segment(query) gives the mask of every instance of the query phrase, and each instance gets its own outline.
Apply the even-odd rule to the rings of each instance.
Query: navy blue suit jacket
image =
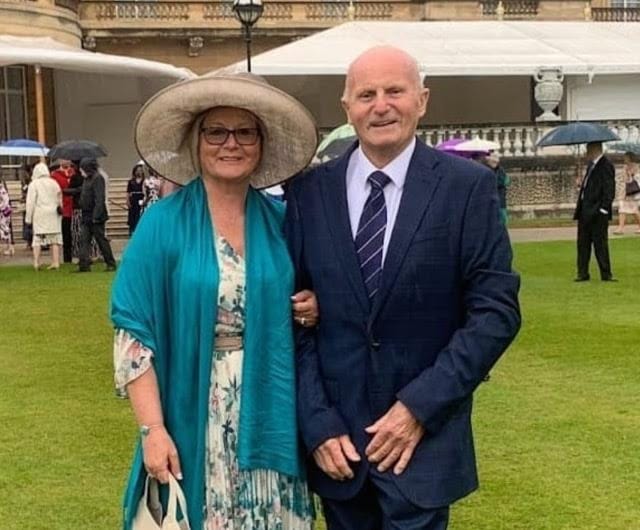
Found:
[[[501,224],[495,174],[479,165],[432,149],[418,140],[412,157],[385,261],[379,293],[370,307],[359,266],[348,216],[345,175],[351,150],[340,159],[314,168],[292,181],[288,194],[287,232],[300,286],[313,289],[318,297],[321,321],[316,329],[297,329],[298,416],[302,437],[309,456],[309,483],[320,496],[344,501],[358,493],[370,469],[363,452],[371,437],[363,430],[384,414],[397,399],[404,403],[427,429],[405,472],[394,479],[401,492],[414,503],[425,508],[447,505],[478,487],[471,424],[472,393],[516,335],[521,323],[518,302],[519,277],[511,269],[511,250],[507,232]],[[355,478],[341,483],[333,480],[316,467],[310,454],[324,439],[348,433],[364,461],[354,466]]]

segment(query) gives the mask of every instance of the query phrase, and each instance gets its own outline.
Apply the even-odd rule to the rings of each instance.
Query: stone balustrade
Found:
[[[592,20],[600,22],[640,22],[640,7],[591,7]]]
[[[461,138],[470,139],[477,138],[497,142],[500,146],[499,153],[504,157],[521,157],[571,155],[575,153],[576,147],[555,147],[551,150],[547,148],[543,149],[537,148],[536,144],[542,136],[559,124],[550,125],[532,124],[497,125],[427,127],[419,129],[419,136],[429,145],[434,146],[444,141],[454,138]],[[604,123],[620,137],[622,142],[640,143],[640,120],[621,120]]]
[[[538,15],[539,0],[502,0],[502,6],[504,10],[503,16],[507,19],[519,19],[534,18]],[[499,0],[479,0],[482,10],[483,16],[493,16],[497,15]]]
[[[188,21],[189,27],[201,27],[213,24],[225,27],[236,24],[231,1],[199,1],[195,0],[177,1],[150,1],[120,0],[116,1],[84,0],[80,4],[80,18],[83,27],[89,29],[96,27],[117,29],[121,25],[128,27],[137,25],[143,28],[156,22],[160,26],[171,21],[178,23]],[[265,2],[263,15],[258,23],[258,27],[302,27],[325,28],[349,20],[409,20],[418,18],[419,6],[409,0],[359,1],[352,3],[341,1],[330,2],[286,0]],[[55,0],[61,2],[74,2],[78,0]]]
[[[419,127],[417,134],[427,145],[435,146],[445,141],[456,138],[471,139],[477,138],[498,143],[500,147],[498,151],[503,158],[551,157],[566,156],[576,155],[576,146],[555,146],[551,148],[537,148],[536,143],[548,132],[562,123],[552,125],[531,124],[457,126]],[[621,138],[620,142],[640,144],[640,120],[620,120],[614,121],[602,122]],[[319,134],[323,138],[332,129],[322,129]]]

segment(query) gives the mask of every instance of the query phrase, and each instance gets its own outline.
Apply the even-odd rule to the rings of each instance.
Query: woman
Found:
[[[144,196],[143,207],[143,211],[146,211],[149,207],[157,202],[161,197],[161,192],[163,179],[152,170],[150,170],[143,183],[143,192]]]
[[[129,227],[129,235],[132,235],[137,225],[140,218],[143,203],[144,199],[143,184],[145,177],[145,166],[144,162],[138,162],[134,167],[132,171],[132,175],[127,185],[127,194],[128,216],[127,223]]]
[[[135,124],[137,150],[151,168],[185,186],[144,213],[123,258],[113,290],[111,311],[116,333],[115,345],[116,385],[128,393],[142,434],[125,497],[125,529],[129,529],[144,485],[145,471],[165,483],[170,472],[182,481],[192,529],[259,529],[307,530],[311,528],[311,506],[299,456],[295,406],[295,385],[290,297],[293,292],[293,270],[282,233],[284,207],[256,190],[286,179],[304,168],[313,156],[318,137],[312,117],[296,100],[249,74],[233,76],[208,76],[173,85],[157,94],[142,108]],[[294,296],[295,315],[301,325],[315,324],[315,298],[302,302],[305,292]]]
[[[63,244],[63,263],[72,263],[72,228],[71,230],[73,211],[73,197],[65,192],[69,187],[71,178],[74,171],[71,161],[62,159],[57,162],[57,168],[54,163],[51,167],[51,177],[57,182],[61,189],[63,194],[62,234]]]
[[[635,216],[639,228],[634,231],[640,235],[640,215],[639,204],[640,196],[636,194],[628,196],[626,194],[619,202],[619,223],[617,228],[613,233],[618,235],[623,234],[627,215]],[[640,174],[638,170],[638,157],[632,152],[626,152],[624,155],[624,181],[626,189],[626,184],[635,180],[640,184]]]
[[[43,163],[37,163],[33,170],[32,180],[27,192],[26,214],[25,221],[33,226],[33,240],[32,244],[33,254],[33,265],[35,270],[39,270],[39,262],[41,251],[41,246],[49,245],[52,252],[52,262],[48,269],[60,269],[60,247],[63,243],[62,238],[62,191],[56,182],[50,175],[48,167]]]
[[[508,222],[507,197],[507,188],[510,184],[511,180],[503,168],[500,164],[500,157],[498,153],[494,151],[490,151],[488,155],[482,160],[486,165],[495,172],[496,176],[497,188],[499,199],[499,208],[501,223],[506,226]]]
[[[72,249],[72,258],[80,259],[80,255],[82,228],[82,209],[80,203],[80,197],[84,179],[79,170],[79,161],[71,162],[69,171],[70,175],[69,180],[69,186],[65,189],[63,193],[73,198],[72,207],[71,231]],[[91,242],[91,259],[94,260],[98,258],[99,254],[99,247],[94,238]]]
[[[0,244],[5,247],[2,253],[4,255],[14,256],[15,251],[13,240],[13,234],[11,220],[12,208],[8,189],[4,180],[0,178]]]

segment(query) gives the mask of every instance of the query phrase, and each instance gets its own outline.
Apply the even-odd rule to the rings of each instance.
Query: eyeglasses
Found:
[[[200,130],[206,142],[211,145],[224,145],[232,133],[236,142],[240,145],[246,146],[255,145],[260,137],[260,129],[256,128],[247,128],[229,129],[222,127],[202,127]]]

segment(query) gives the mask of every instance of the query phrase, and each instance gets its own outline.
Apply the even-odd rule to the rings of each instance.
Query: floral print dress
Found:
[[[12,239],[11,222],[11,204],[9,194],[4,182],[0,181],[0,243],[5,243],[9,244],[13,243]]]
[[[310,530],[312,526],[311,498],[305,481],[265,469],[240,471],[237,458],[237,447],[242,375],[243,349],[229,350],[215,349],[213,353],[207,434],[206,518],[203,530]],[[216,247],[220,272],[216,335],[230,337],[242,335],[245,318],[245,262],[224,238],[216,237]],[[125,386],[148,370],[153,353],[135,340],[123,330],[116,330],[114,356],[116,388],[122,396]]]

